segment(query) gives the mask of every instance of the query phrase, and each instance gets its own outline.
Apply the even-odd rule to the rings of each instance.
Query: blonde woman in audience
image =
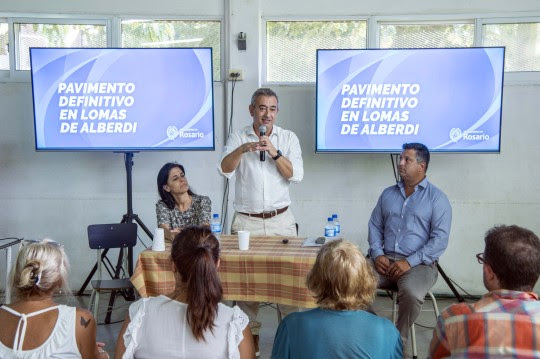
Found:
[[[53,296],[58,290],[63,289],[67,291],[67,279],[69,267],[68,260],[61,245],[48,239],[38,242],[24,241],[12,271],[12,286],[16,299],[14,303],[0,307],[0,358],[23,358],[27,359],[42,358],[96,358],[103,359],[108,358],[108,354],[96,346],[96,323],[91,313],[86,310],[55,303]]]
[[[208,226],[186,226],[175,238],[172,245],[171,256],[175,270],[176,290],[168,295],[142,299],[132,304],[117,341],[115,358],[206,358],[230,358],[253,359],[255,355],[253,339],[248,324],[248,316],[237,307],[231,308],[221,303],[222,297],[222,289],[217,270],[219,266],[219,243]]]
[[[307,311],[289,314],[279,325],[275,338],[271,357],[278,359],[292,358],[296,359],[307,358],[403,358],[401,338],[396,328],[389,320],[375,316],[365,310],[373,301],[377,283],[373,270],[357,247],[349,241],[337,240],[324,245],[319,252],[315,263],[306,280],[307,287],[314,293],[319,308]]]

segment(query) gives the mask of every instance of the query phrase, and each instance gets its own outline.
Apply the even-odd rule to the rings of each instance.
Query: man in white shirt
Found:
[[[249,111],[254,123],[234,132],[228,139],[218,169],[223,176],[230,178],[236,174],[234,207],[235,211],[231,229],[233,234],[240,230],[247,230],[254,236],[296,236],[296,221],[289,207],[291,203],[289,192],[290,182],[299,183],[303,177],[303,164],[299,140],[293,132],[274,125],[279,110],[277,94],[269,88],[259,88],[252,96]],[[253,334],[258,336],[260,325],[256,320],[258,309],[258,302],[242,302],[238,305],[248,314]],[[280,306],[280,312],[290,312],[291,307]],[[259,151],[265,153],[264,162]]]

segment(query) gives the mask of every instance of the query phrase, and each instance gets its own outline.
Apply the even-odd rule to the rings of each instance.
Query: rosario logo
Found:
[[[462,136],[462,132],[460,128],[452,128],[450,131],[449,135],[450,139],[454,142],[457,142]]]
[[[167,135],[168,139],[172,141],[178,137],[183,138],[200,138],[204,137],[204,133],[201,132],[197,129],[180,129],[180,130],[175,126],[169,126],[167,129]]]
[[[449,136],[452,142],[457,142],[458,140],[473,141],[485,141],[490,139],[490,136],[488,134],[484,134],[483,131],[475,130],[467,130],[463,133],[460,128],[451,128]]]
[[[169,140],[174,140],[179,135],[178,130],[176,126],[169,126],[167,129],[167,136]]]

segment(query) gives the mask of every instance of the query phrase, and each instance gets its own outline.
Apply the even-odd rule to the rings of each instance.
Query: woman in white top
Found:
[[[217,270],[219,266],[219,242],[213,234],[208,226],[187,226],[174,239],[171,252],[171,258],[174,266],[176,283],[175,291],[169,295],[142,299],[132,304],[118,338],[114,358],[229,358],[253,359],[255,355],[253,339],[248,324],[248,316],[237,307],[231,308],[219,303],[222,299],[222,289]]]
[[[91,313],[86,310],[57,304],[53,299],[53,295],[57,289],[63,288],[67,290],[68,261],[62,246],[53,241],[45,240],[39,242],[24,242],[12,271],[12,284],[16,300],[13,304],[0,306],[0,358],[22,358],[26,359],[41,358],[94,358],[105,359],[109,356],[100,348],[96,347],[96,323]]]

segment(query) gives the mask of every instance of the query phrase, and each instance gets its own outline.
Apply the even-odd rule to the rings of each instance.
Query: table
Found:
[[[282,241],[283,237],[250,237],[250,247],[248,251],[239,251],[237,237],[222,235],[220,240],[221,248],[219,273],[223,288],[225,300],[266,302],[283,304],[307,308],[317,307],[311,292],[307,288],[304,281],[315,262],[319,247],[301,247],[304,238],[291,237],[286,245]],[[131,280],[140,295],[144,297],[165,294],[172,292],[175,284],[170,256],[170,244],[163,253],[146,250],[140,253],[134,273]]]

